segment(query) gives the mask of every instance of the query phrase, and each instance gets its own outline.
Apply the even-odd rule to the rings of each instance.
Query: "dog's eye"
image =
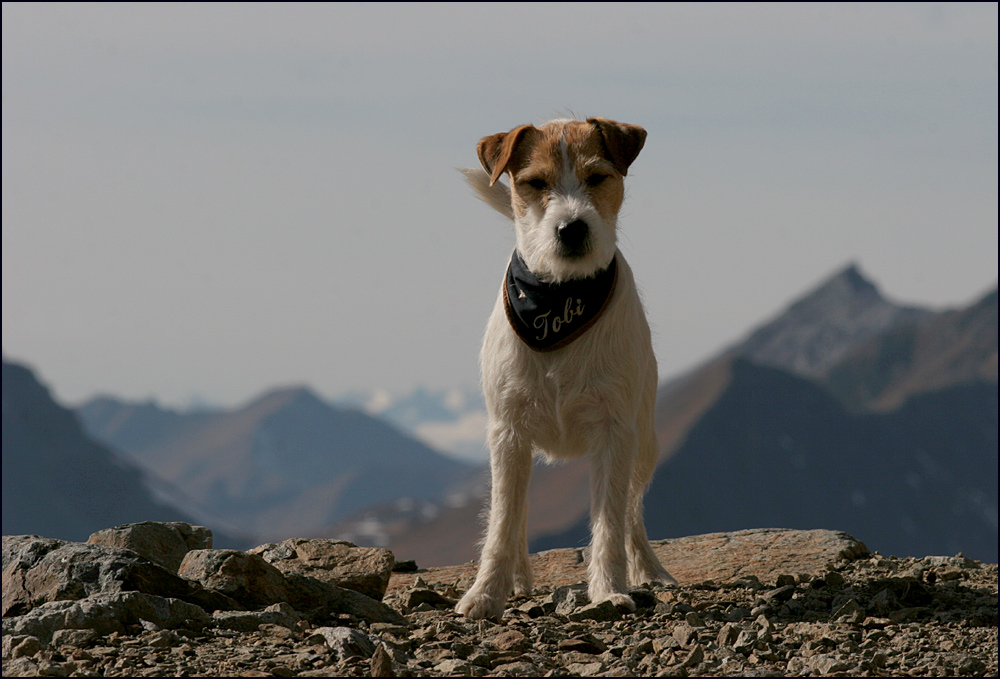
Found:
[[[536,190],[540,191],[546,189],[548,185],[543,179],[538,178],[534,178],[526,182],[529,186]]]
[[[593,174],[588,177],[586,181],[587,185],[591,187],[595,187],[599,185],[605,181],[609,175],[605,174]]]

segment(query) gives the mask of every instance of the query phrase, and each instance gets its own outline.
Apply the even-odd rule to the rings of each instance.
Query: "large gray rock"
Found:
[[[200,549],[191,551],[186,554],[178,570],[179,575],[198,582],[206,588],[226,595],[248,608],[262,608],[271,604],[289,600],[287,584],[282,573],[257,555],[229,549],[221,550]]]
[[[146,521],[146,522],[127,524],[99,531],[89,536],[88,543],[130,549],[171,571],[176,573],[186,553],[194,549],[211,549],[213,542],[212,531],[206,527],[180,522],[167,523]]]
[[[46,602],[82,599],[94,594],[135,591],[158,596],[179,599],[209,610],[239,608],[235,601],[208,591],[196,583],[186,580],[130,550],[92,544],[67,542],[34,536],[3,536],[3,617],[21,615]]]
[[[385,604],[355,591],[339,587],[306,576],[290,573],[286,577],[289,587],[289,601],[296,610],[309,611],[310,620],[318,621],[329,618],[339,613],[346,613],[370,622],[378,622],[398,624],[405,624],[405,619],[396,611]]]
[[[56,631],[64,629],[88,629],[102,635],[124,631],[125,626],[147,621],[163,628],[176,628],[203,625],[212,618],[200,607],[180,600],[155,596],[139,592],[99,593],[77,601],[54,601],[40,605],[24,615],[4,617],[2,625],[3,635],[29,635],[48,643]]]
[[[345,627],[319,627],[314,630],[311,639],[321,639],[342,659],[347,657],[358,656],[365,658],[371,658],[375,651],[375,642],[361,630]]]
[[[187,554],[179,570],[180,575],[197,581],[203,586],[232,598],[248,608],[261,608],[276,603],[287,602],[314,621],[319,621],[345,612],[370,622],[385,622],[400,623],[404,620],[397,612],[382,603],[355,591],[342,588],[315,578],[292,572],[284,574],[257,554],[250,554],[233,550],[193,550]]]
[[[254,548],[249,552],[259,555],[283,572],[301,574],[341,587],[359,592],[380,601],[386,591],[395,561],[392,553],[389,549],[360,547],[346,541],[327,539],[313,539],[293,538],[277,543],[270,543]]]

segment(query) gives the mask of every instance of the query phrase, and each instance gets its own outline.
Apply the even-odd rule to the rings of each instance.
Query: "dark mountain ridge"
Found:
[[[651,537],[656,539],[753,527],[824,528],[835,526],[887,552],[901,556],[962,553],[974,559],[997,560],[997,384],[983,381],[916,395],[892,413],[853,414],[817,384],[775,368],[736,359],[728,388],[691,430],[674,455],[658,469],[646,498],[646,526]],[[587,542],[587,522],[585,517],[565,533],[535,540],[531,547],[538,550]]]
[[[186,513],[157,499],[156,486],[162,483],[150,478],[138,467],[87,436],[73,412],[58,405],[29,368],[3,360],[2,366],[2,534],[39,534],[67,540],[84,541],[94,532],[110,526],[143,521],[179,521],[197,523]],[[217,545],[237,547],[243,545],[215,528]]]

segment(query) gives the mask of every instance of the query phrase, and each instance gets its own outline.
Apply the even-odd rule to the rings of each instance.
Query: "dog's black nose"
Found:
[[[559,226],[557,232],[559,240],[567,250],[574,252],[582,249],[586,241],[589,230],[588,224],[581,218]]]

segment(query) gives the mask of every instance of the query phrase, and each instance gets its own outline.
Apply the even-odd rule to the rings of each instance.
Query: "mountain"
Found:
[[[915,396],[891,413],[852,414],[821,386],[784,371],[738,358],[733,361],[730,385],[694,426],[672,457],[658,469],[645,499],[647,532],[658,539],[750,527],[838,528],[886,553],[901,555],[962,553],[991,563],[997,559],[997,384],[983,381],[953,386]],[[572,529],[534,542],[536,550],[587,541],[587,520],[581,519]]]
[[[736,528],[779,527],[834,527],[871,539],[875,549],[892,549],[901,554],[954,553],[959,547],[975,558],[996,558],[997,295],[995,290],[967,308],[941,312],[893,304],[855,266],[851,264],[793,302],[786,310],[699,367],[660,385],[657,403],[657,432],[662,456],[645,507],[651,538]],[[473,559],[482,528],[479,519],[486,493],[404,519],[397,513],[383,528],[383,540],[402,557],[427,565]],[[585,539],[589,507],[588,464],[580,460],[564,465],[535,467],[529,492],[528,536],[532,549],[572,546]],[[737,484],[750,469],[760,474],[755,483]],[[951,516],[963,516],[968,525],[960,527],[948,523]],[[378,512],[368,512],[369,526],[379,525]],[[783,440],[794,452],[765,443]],[[805,458],[809,472],[797,468]]]
[[[943,312],[925,323],[899,325],[858,345],[824,376],[822,383],[845,404],[856,410],[888,411],[900,407],[909,397],[954,385],[983,381],[996,383],[998,376],[998,296],[995,288],[968,308]]]
[[[437,497],[469,474],[469,466],[445,457],[386,423],[358,411],[328,405],[307,388],[275,389],[237,410],[184,413],[167,410],[151,403],[132,404],[105,397],[91,400],[76,411],[90,434],[177,486],[205,508],[264,540],[308,535],[364,507],[402,497],[421,499]]]
[[[143,521],[179,521],[197,523],[181,511],[158,500],[153,488],[157,483],[137,467],[87,436],[73,413],[55,402],[48,391],[27,367],[3,360],[2,366],[2,534],[38,534],[65,540],[85,541],[92,533],[110,526]],[[238,545],[221,534],[216,534],[216,543]]]
[[[912,327],[932,317],[934,312],[918,308],[899,306],[884,299],[875,286],[863,276],[856,265],[851,264],[808,294],[793,303],[775,319],[759,327],[737,346],[736,352],[758,364],[773,366],[804,377],[820,377],[858,345],[893,328]]]
[[[356,391],[347,393],[336,399],[337,403],[361,409],[368,414],[390,422],[431,447],[459,460],[476,463],[483,463],[489,458],[486,446],[486,412],[480,388],[429,389],[421,387],[400,394],[392,394],[384,390]]]

